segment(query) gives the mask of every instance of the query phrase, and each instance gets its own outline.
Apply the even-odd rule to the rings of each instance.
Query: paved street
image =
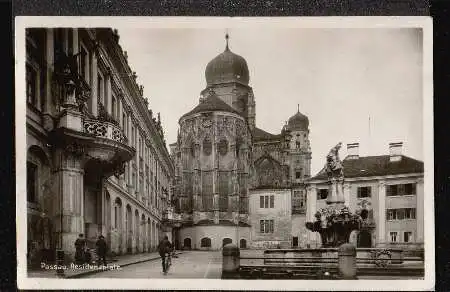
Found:
[[[172,259],[172,265],[169,272],[165,277],[162,273],[161,260],[155,260],[127,266],[119,270],[113,270],[89,275],[83,278],[202,278],[217,279],[221,277],[222,259],[221,252],[217,251],[213,252],[191,251],[187,251]]]

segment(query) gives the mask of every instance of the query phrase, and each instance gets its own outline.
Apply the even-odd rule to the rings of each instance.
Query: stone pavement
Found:
[[[113,258],[112,260],[107,258],[108,268],[106,269],[97,268],[95,264],[87,265],[81,268],[76,268],[72,265],[68,265],[63,277],[68,278],[78,278],[93,274],[99,273],[127,266],[134,264],[160,259],[159,252],[153,252],[151,253],[143,253],[127,255],[118,256]],[[46,269],[44,268],[39,270],[28,271],[28,277],[33,278],[58,278],[56,274],[56,270],[52,269]],[[181,251],[176,251],[176,255],[181,254]]]

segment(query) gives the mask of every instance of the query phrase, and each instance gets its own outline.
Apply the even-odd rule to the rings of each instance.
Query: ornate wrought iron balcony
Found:
[[[127,139],[120,128],[112,123],[98,120],[93,120],[85,119],[83,123],[83,127],[85,132],[94,136],[113,140],[122,143],[127,144]]]

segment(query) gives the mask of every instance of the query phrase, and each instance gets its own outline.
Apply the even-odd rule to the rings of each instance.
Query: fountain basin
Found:
[[[315,249],[272,249],[264,251],[264,264],[271,265],[282,265],[291,266],[306,265],[335,266],[338,262],[338,248],[317,248]],[[404,264],[403,257],[403,249],[383,248],[357,248],[356,251],[357,266],[369,266],[398,265]]]

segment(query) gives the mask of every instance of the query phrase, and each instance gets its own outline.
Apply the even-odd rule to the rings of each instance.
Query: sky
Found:
[[[410,28],[260,28],[228,28],[230,50],[246,59],[250,75],[250,85],[254,91],[256,106],[256,123],[258,127],[274,134],[279,133],[286,120],[297,112],[297,104],[302,113],[308,116],[310,123],[310,138],[312,153],[312,176],[323,167],[328,150],[339,142],[345,144],[340,153],[341,157],[346,157],[346,143],[360,143],[359,151],[361,156],[389,154],[388,143],[393,142],[403,142],[403,154],[423,161],[423,117],[422,30]],[[137,83],[144,86],[144,94],[149,100],[149,105],[154,113],[160,112],[167,143],[175,142],[179,126],[178,119],[198,104],[200,91],[206,87],[205,70],[206,64],[225,49],[225,29],[209,28],[141,28],[117,27],[121,46],[127,52],[130,66],[138,75]]]

